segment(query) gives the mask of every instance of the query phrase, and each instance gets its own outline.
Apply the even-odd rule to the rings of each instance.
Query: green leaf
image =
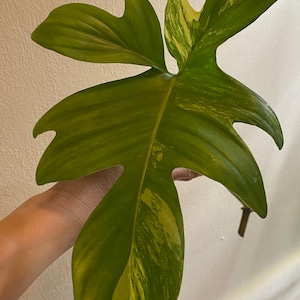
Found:
[[[222,71],[216,63],[216,50],[219,45],[252,22],[275,1],[250,0],[208,0],[201,13],[195,12],[185,0],[168,1],[165,25],[166,42],[171,53],[178,61],[179,71],[176,75],[169,74],[164,67],[161,33],[157,19],[148,1],[142,0],[126,1],[125,15],[119,19],[91,6],[70,4],[57,9],[37,29],[33,35],[34,40],[44,46],[74,58],[97,62],[124,62],[153,66],[150,70],[137,76],[96,86],[70,96],[56,105],[41,118],[34,129],[34,136],[52,129],[57,133],[42,157],[37,170],[37,181],[41,184],[52,181],[76,178],[115,165],[124,165],[124,172],[116,184],[105,197],[86,223],[74,248],[73,263],[74,295],[76,299],[176,299],[179,292],[183,267],[184,245],[183,221],[177,194],[172,179],[172,170],[177,167],[186,167],[209,177],[221,183],[245,205],[263,217],[268,213],[263,183],[259,169],[250,151],[232,126],[234,122],[242,122],[258,126],[271,135],[280,149],[283,142],[281,129],[275,114],[265,101],[255,93]],[[120,46],[119,39],[127,45],[126,51]],[[121,21],[125,29],[119,28]],[[89,43],[91,34],[93,42]]]
[[[99,63],[129,63],[155,67],[159,69],[165,70],[163,43],[159,22],[155,13],[149,2],[145,0],[125,0],[125,14],[120,18],[116,17],[101,9],[90,5],[77,3],[69,4],[59,7],[51,12],[47,19],[33,32],[32,39],[44,47],[78,60]]]

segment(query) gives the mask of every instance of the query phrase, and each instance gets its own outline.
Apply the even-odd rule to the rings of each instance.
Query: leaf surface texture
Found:
[[[281,129],[275,114],[266,102],[254,92],[221,70],[216,63],[216,51],[219,45],[251,23],[276,1],[248,0],[207,0],[201,12],[195,12],[186,0],[169,0],[166,8],[165,21],[165,36],[167,47],[178,63],[179,72],[173,75],[167,71],[164,60],[164,52],[160,26],[155,12],[147,0],[125,0],[125,13],[120,19],[98,8],[84,4],[68,4],[54,10],[32,35],[33,40],[45,47],[78,60],[101,63],[130,63],[151,67],[148,71],[136,76],[95,86],[72,95],[56,105],[41,118],[34,129],[34,136],[53,129],[56,135],[41,159],[37,172],[37,181],[41,184],[48,182],[76,178],[115,165],[123,165],[125,171],[93,213],[85,225],[74,248],[73,259],[74,290],[76,299],[177,299],[182,278],[184,247],[183,220],[176,190],[171,175],[174,168],[184,166],[221,183],[245,205],[264,217],[267,213],[266,197],[260,171],[249,149],[231,125],[235,122],[242,122],[260,127],[272,136],[280,149],[283,143]]]

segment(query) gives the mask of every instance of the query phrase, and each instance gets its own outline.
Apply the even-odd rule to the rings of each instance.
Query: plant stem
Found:
[[[242,209],[243,211],[241,220],[238,232],[241,237],[244,237],[246,229],[250,214],[252,211],[252,209],[248,207],[243,207]]]

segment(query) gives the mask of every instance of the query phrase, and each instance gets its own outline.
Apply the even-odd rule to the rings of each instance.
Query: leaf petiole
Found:
[[[251,208],[243,206],[242,211],[243,209],[241,221],[239,227],[238,232],[241,237],[244,237],[245,233],[249,218],[250,214],[254,211]]]

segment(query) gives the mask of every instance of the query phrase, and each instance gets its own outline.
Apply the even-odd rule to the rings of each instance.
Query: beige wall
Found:
[[[299,159],[300,115],[300,0],[280,0],[255,24],[231,40],[219,50],[219,63],[229,73],[248,85],[266,99],[275,110],[282,124],[285,135],[285,147],[280,153],[271,139],[259,129],[246,126],[236,126],[248,143],[262,169],[269,203],[269,215],[265,221],[252,214],[245,239],[239,238],[236,232],[240,217],[240,205],[223,187],[205,178],[200,178],[188,183],[178,184],[186,225],[186,254],[184,278],[180,300],[215,300],[222,299],[235,300],[300,299],[300,217],[300,163]],[[100,82],[125,76],[125,66],[95,65],[73,61],[41,48],[30,41],[30,34],[54,7],[71,1],[61,0],[0,0],[0,89],[1,93],[0,108],[0,217],[4,216],[24,201],[27,197],[46,188],[36,186],[34,179],[35,168],[42,153],[51,138],[51,134],[46,134],[35,140],[32,136],[32,128],[40,116],[56,102],[74,92]],[[70,253],[67,253],[47,270],[25,294],[21,300],[69,300],[73,298],[70,275]],[[120,15],[123,8],[123,0],[97,1],[88,0],[84,2],[98,5]],[[162,19],[166,0],[151,0]],[[132,75],[138,69],[130,68]],[[200,1],[193,0],[198,7]]]

